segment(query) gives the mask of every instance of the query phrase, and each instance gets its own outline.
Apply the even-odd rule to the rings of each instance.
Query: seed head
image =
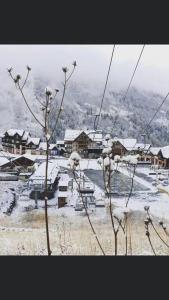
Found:
[[[146,236],[148,236],[149,238],[150,234],[148,230],[146,232]]]
[[[30,71],[31,71],[31,69],[27,64],[27,70]]]
[[[149,206],[144,206],[144,210],[148,212],[150,208]]]
[[[75,67],[77,66],[77,65],[76,61],[75,61],[71,64]]]
[[[52,90],[48,87],[46,88],[45,89],[46,95],[50,97],[52,94]]]
[[[13,70],[12,67],[8,69],[9,74],[11,74],[12,70]]]
[[[167,227],[164,223],[163,225],[163,229],[166,230],[167,228]]]
[[[63,67],[62,70],[65,74],[66,73],[68,72],[68,68],[67,67]]]

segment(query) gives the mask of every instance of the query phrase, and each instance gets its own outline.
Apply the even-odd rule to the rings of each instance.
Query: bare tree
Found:
[[[28,80],[28,79],[31,69],[28,65],[27,67],[27,73],[25,78],[22,83],[21,75],[17,74],[19,75],[14,76],[12,72],[13,70],[12,68],[8,69],[8,72],[11,78],[15,84],[16,88],[20,93],[29,111],[36,121],[39,124],[43,131],[45,137],[46,145],[46,161],[45,176],[44,189],[45,211],[45,216],[46,232],[47,246],[47,250],[48,256],[50,256],[52,252],[51,253],[50,242],[49,232],[48,211],[48,173],[49,151],[49,142],[51,139],[53,135],[57,125],[62,109],[62,107],[65,96],[67,85],[67,84],[74,72],[76,65],[77,67],[76,61],[74,61],[73,64],[73,68],[68,77],[68,68],[63,66],[62,70],[64,73],[64,81],[63,86],[64,86],[62,94],[61,101],[56,120],[54,128],[53,127],[52,131],[50,135],[49,120],[49,118],[51,110],[51,105],[52,101],[56,96],[59,91],[58,89],[55,89],[55,93],[53,97],[53,91],[49,88],[45,88],[45,95],[44,100],[41,101],[36,97],[41,106],[41,109],[43,113],[44,120],[42,121],[36,116],[32,109],[30,104],[29,104],[25,94],[24,92],[24,88]]]

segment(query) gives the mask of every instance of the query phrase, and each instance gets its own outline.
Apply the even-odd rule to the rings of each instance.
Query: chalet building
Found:
[[[35,138],[29,137],[27,141],[26,146],[27,150],[34,150],[38,148],[41,140],[39,139],[41,138]]]
[[[113,140],[113,145],[112,149],[113,157],[116,155],[122,156],[133,151],[134,148],[137,143],[137,140],[135,139],[127,139],[129,138],[124,139],[120,139],[116,137]]]
[[[58,140],[56,143],[56,144],[59,149],[64,148],[65,148],[65,144],[64,140]]]
[[[28,138],[29,136],[30,138],[30,133],[26,131],[22,130],[14,129],[10,129],[5,132],[3,137],[2,138],[2,145],[4,150],[11,153],[16,154],[20,154],[20,155],[25,153],[26,149],[26,145]]]
[[[66,152],[69,156],[73,151],[77,151],[81,156],[81,157],[85,157],[96,158],[100,156],[102,152],[103,147],[102,144],[102,133],[101,131],[77,130],[71,130],[69,129],[65,131],[65,139],[64,137],[65,149]]]
[[[46,142],[41,142],[39,145],[38,149],[37,149],[36,153],[40,155],[46,155],[46,151],[47,147]],[[58,148],[56,144],[50,144],[49,147],[49,155],[54,156],[59,154],[59,152]]]
[[[169,146],[164,146],[166,147],[162,147],[159,151],[158,154],[158,165],[161,167],[167,168],[168,170],[169,166]]]
[[[7,161],[2,164],[1,163],[0,170],[3,171],[8,171],[12,170],[19,171],[28,171],[32,170],[33,172],[33,166],[35,163],[35,158],[28,156],[25,154],[20,156]]]
[[[151,162],[152,165],[155,165],[159,167],[160,168],[169,168],[169,146],[164,146],[166,147],[150,147],[149,151],[148,152],[143,154],[141,158],[141,160],[143,160],[147,162]]]
[[[131,151],[132,154],[138,154],[142,156],[145,154],[146,155],[149,151],[151,147],[151,145],[149,144],[140,143],[136,143],[132,150]]]
[[[158,165],[158,161],[159,159],[158,154],[161,148],[159,147],[150,147],[147,152],[146,150],[144,153],[143,152],[140,159],[139,159],[140,161],[151,162],[152,165]]]
[[[28,185],[29,183],[29,188],[31,189],[29,197],[32,199],[35,199],[35,201],[38,199],[42,199],[44,200],[45,195],[46,197],[45,190],[45,180],[46,166],[46,162],[44,162],[40,164],[40,165],[36,170],[33,175],[29,178]],[[47,195],[49,199],[53,198],[58,185],[59,175],[58,176],[59,170],[59,168],[56,160],[50,160],[48,163],[48,170],[47,189]],[[37,202],[36,205],[37,207]]]

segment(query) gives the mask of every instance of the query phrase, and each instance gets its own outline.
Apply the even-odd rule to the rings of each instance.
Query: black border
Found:
[[[127,1],[122,1],[109,3],[97,1],[88,3],[79,1],[76,4],[71,2],[62,2],[52,3],[48,0],[47,2],[34,2],[32,6],[30,3],[19,3],[14,1],[9,4],[4,2],[1,6],[0,29],[0,43],[3,44],[115,44],[164,44],[169,43],[168,24],[168,8],[161,4],[154,1],[153,4],[147,2],[145,5],[143,1],[134,1],[131,4]]]
[[[16,3],[15,1],[7,2],[5,8],[1,5],[0,30],[0,44],[115,44],[165,44],[169,43],[168,25],[168,9],[158,2],[149,7],[147,2],[145,6],[142,1],[135,1],[130,7],[128,2],[119,1],[118,5],[113,1],[109,7],[106,2],[102,2],[90,3],[78,1],[78,4],[63,2],[61,6],[57,1],[54,8],[49,2],[34,2],[32,6],[27,2]],[[167,277],[165,277],[165,271],[167,269],[167,257],[94,257],[0,257],[1,271],[1,287],[3,285],[3,291],[7,296],[10,291],[13,298],[15,291],[21,295],[21,288],[25,288],[22,299],[31,294],[31,298],[33,298],[32,290],[37,293],[39,299],[40,292],[50,300],[49,296],[54,289],[54,297],[58,298],[60,292],[62,296],[67,292],[71,297],[71,292],[79,298],[86,295],[86,299],[92,296],[91,291],[92,286],[96,297],[97,291],[103,299],[115,298],[116,292],[119,299],[123,291],[127,298],[133,295],[136,300],[137,296],[148,297],[148,289],[151,288],[151,297],[154,290],[157,296],[160,285],[160,279],[162,282],[162,289],[159,294],[161,299],[167,285]],[[107,291],[111,293],[107,297]],[[151,287],[152,278],[154,281]],[[48,292],[45,290],[48,286]],[[81,290],[79,295],[79,286]],[[134,289],[137,289],[134,295]]]

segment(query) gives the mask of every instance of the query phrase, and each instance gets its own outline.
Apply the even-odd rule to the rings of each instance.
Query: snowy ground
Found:
[[[25,189],[10,217],[6,215],[0,209],[0,254],[39,254],[46,249],[44,218],[44,200],[38,201],[39,209],[25,212],[23,208],[30,205],[34,206],[34,200],[29,199],[27,191]],[[76,188],[72,191],[70,187],[68,194],[68,206],[58,209],[57,204],[57,191],[54,198],[48,201],[49,208],[48,209],[51,236],[54,254],[98,254],[100,253],[96,246],[93,246],[93,238],[84,211],[81,212],[75,211],[74,206],[78,197]],[[151,213],[156,219],[165,219],[167,224],[169,224],[169,193],[169,187],[165,187],[166,193],[159,192],[158,187],[152,185],[155,175],[149,175],[151,169],[138,167],[135,179],[135,189],[128,205],[132,212],[133,216],[132,226],[134,243],[133,248],[133,254],[152,254],[149,246],[145,237],[144,220],[145,215],[144,206],[149,204]],[[110,236],[112,236],[112,232],[110,220],[110,215],[107,206],[89,209],[89,214],[102,239],[108,254],[112,254],[112,248]],[[82,160],[81,164],[83,171],[87,168],[94,174],[92,182],[94,185],[96,199],[105,199],[103,188],[97,182],[102,182],[101,171],[99,181],[95,175],[100,169],[96,160]],[[20,192],[25,184],[21,181],[15,182],[6,182],[2,181],[0,185],[1,199],[0,203],[3,207],[6,202],[13,197],[13,192]],[[120,176],[127,182],[126,186],[126,190],[124,194],[119,196],[112,194],[112,202],[114,207],[124,207],[130,190],[130,185],[126,179],[131,180],[131,172],[120,165]],[[63,235],[63,223],[67,225],[66,234],[72,234],[71,246],[69,250],[70,241],[63,242],[63,244],[67,243],[66,253],[60,245],[60,238],[58,235],[58,225]],[[161,248],[160,242],[155,240],[159,254],[168,254],[165,249]],[[68,159],[58,159],[58,165],[67,168]],[[123,253],[123,236],[120,243],[121,245],[121,253]],[[23,244],[26,250],[22,249]],[[143,190],[139,189],[144,186]],[[57,239],[57,247],[55,245]],[[92,177],[88,176],[89,180]]]
[[[167,194],[167,190],[169,193],[169,186],[161,187],[166,190],[166,193],[159,192],[158,187],[153,186],[151,180],[152,182],[157,175],[149,175],[149,173],[153,171],[148,167],[144,168],[139,166],[137,169],[137,175],[133,178],[135,179],[134,184],[133,194],[129,202],[129,206],[132,210],[144,212],[144,205],[149,205],[151,209],[152,214],[156,216],[161,218],[165,218],[169,220],[169,195]],[[103,182],[102,173],[96,159],[94,160],[82,159],[81,164],[81,169],[89,168],[89,171],[84,174],[88,176],[88,179],[91,179],[95,190],[94,197],[99,200],[104,199],[104,186]],[[120,206],[124,206],[128,196],[130,189],[130,180],[128,183],[126,179],[127,178],[131,180],[132,173],[125,167],[121,166],[117,169],[121,172],[122,180],[124,174],[124,181],[121,181],[121,176],[119,183],[119,191],[123,190],[121,187],[122,183],[125,187],[125,183],[126,181],[126,186],[123,193],[119,195],[112,195],[112,201],[115,205]],[[1,200],[3,203],[12,197],[12,193],[11,188],[18,192],[19,186],[21,190],[24,184],[22,181],[14,182],[6,182],[2,181],[4,182],[0,182]],[[78,197],[78,194],[75,187],[74,190],[69,189],[68,196],[68,206],[62,209],[57,210],[57,214],[60,214],[61,211],[68,215],[77,215],[77,212],[74,211],[74,206]],[[17,207],[15,211],[22,212],[25,206],[30,206],[34,207],[34,200],[29,200],[29,193],[25,190],[19,198]],[[49,206],[55,210],[57,209],[57,193],[56,191],[54,198],[48,201]],[[57,159],[58,165],[67,168],[68,159],[62,158],[61,159]],[[38,200],[39,207],[44,208],[44,200]],[[104,208],[99,208],[99,217],[102,211],[104,215]],[[159,173],[164,171],[157,170]],[[1,216],[2,214],[1,210],[0,212]],[[143,187],[143,190],[140,188]]]

